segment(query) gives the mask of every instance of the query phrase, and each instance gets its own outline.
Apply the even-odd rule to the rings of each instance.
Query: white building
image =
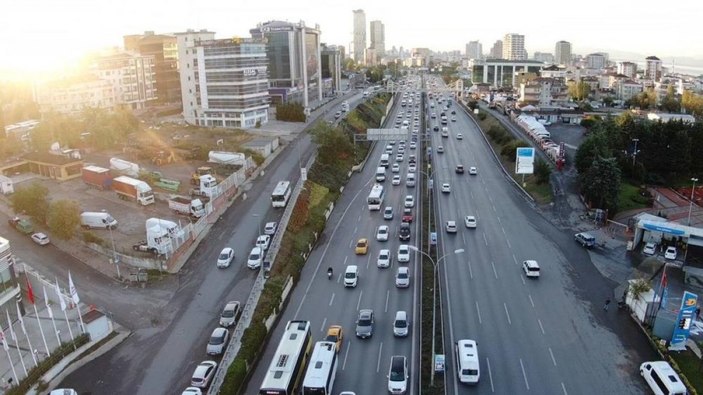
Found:
[[[482,59],[483,55],[482,44],[478,41],[470,41],[466,46],[466,57],[469,59]]]
[[[606,54],[602,53],[591,53],[586,56],[586,67],[589,69],[594,69],[599,70],[604,69],[607,65],[608,58]]]
[[[624,61],[622,62],[618,62],[617,67],[617,73],[620,74],[627,76],[629,78],[634,79],[636,75],[637,71],[637,64],[633,62],[630,62]]]
[[[484,61],[477,61],[473,63],[472,76],[472,82],[475,84],[484,83],[491,84],[493,88],[508,87],[517,87],[517,77],[518,73],[539,73],[544,64],[540,62],[532,60],[511,61],[499,59],[488,59]]]
[[[365,12],[361,9],[353,10],[353,58],[355,62],[363,64],[364,60],[366,45],[366,21]]]
[[[567,65],[571,64],[572,58],[572,50],[571,43],[563,40],[557,42],[555,46],[555,63],[559,65],[567,66]]]
[[[645,73],[645,78],[654,81],[660,81],[662,74],[662,61],[655,56],[650,56],[646,58]]]
[[[79,79],[59,80],[53,81],[37,86],[35,90],[35,100],[39,106],[41,113],[56,112],[67,114],[72,114],[79,113],[87,108],[97,108],[111,110],[116,108],[118,101],[118,96],[113,83],[93,76],[86,76]]]
[[[617,99],[621,100],[626,101],[630,99],[643,91],[643,86],[639,83],[630,79],[620,79],[615,82],[613,86]]]
[[[142,109],[146,107],[146,103],[157,99],[156,86],[155,61],[153,56],[145,56],[131,52],[116,52],[94,58],[91,67],[92,73],[101,79],[109,82],[113,85],[117,99],[117,104],[135,109]]]
[[[525,42],[524,35],[513,33],[509,33],[504,36],[502,50],[502,58],[508,60],[527,60],[527,53],[524,46]]]
[[[385,28],[382,22],[377,20],[370,22],[370,46],[369,48],[374,50],[377,58],[381,58],[385,56]]]

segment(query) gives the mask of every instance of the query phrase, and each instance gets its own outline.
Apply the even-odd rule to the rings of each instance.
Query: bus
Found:
[[[380,211],[383,203],[384,194],[384,190],[383,186],[379,184],[375,184],[372,188],[367,200],[369,209],[371,211]]]
[[[292,395],[297,394],[301,378],[304,372],[307,361],[309,357],[312,345],[311,334],[311,326],[309,321],[289,321],[283,334],[280,341],[265,377],[261,385],[259,395]]]
[[[380,162],[380,166],[386,167],[390,167],[389,166],[390,155],[387,153],[383,153],[381,156]]]
[[[274,208],[279,207],[285,207],[291,194],[290,181],[280,181],[275,188],[271,196],[272,205]]]
[[[320,341],[315,344],[308,368],[304,377],[302,395],[332,395],[332,392],[337,370],[337,360],[336,343],[328,341]]]

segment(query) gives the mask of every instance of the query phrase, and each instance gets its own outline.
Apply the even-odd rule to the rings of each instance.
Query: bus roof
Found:
[[[303,383],[303,387],[324,388],[327,382],[330,370],[332,369],[336,358],[336,344],[333,342],[325,341],[321,341],[316,343],[307,369]]]
[[[293,371],[301,351],[304,352],[304,347],[307,339],[307,335],[310,331],[310,323],[307,321],[289,321],[282,336],[275,354],[270,364],[269,369],[262,383],[261,388],[287,388],[289,382],[295,372]]]
[[[276,186],[273,192],[274,195],[283,195],[289,187],[290,183],[289,181],[280,181]]]

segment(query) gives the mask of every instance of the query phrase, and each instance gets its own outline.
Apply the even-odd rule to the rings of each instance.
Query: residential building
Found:
[[[332,45],[331,47],[323,43],[321,45],[321,75],[323,83],[323,94],[328,93],[334,94],[342,89],[341,82],[342,52],[339,47]]]
[[[383,23],[380,20],[370,21],[370,48],[374,50],[378,58],[381,58],[385,56],[385,31]]]
[[[643,91],[643,85],[631,79],[620,79],[615,82],[613,88],[617,99],[621,100],[626,101],[630,99]]]
[[[366,40],[366,19],[365,12],[361,9],[353,10],[353,58],[355,62],[363,64],[365,58]]]
[[[624,61],[622,62],[618,62],[617,67],[617,73],[620,74],[624,75],[631,79],[634,79],[636,75],[637,71],[637,64],[633,62],[630,62]]]
[[[501,40],[497,40],[493,45],[489,53],[488,59],[502,59],[503,57],[503,41]]]
[[[532,60],[528,60],[512,61],[500,59],[489,59],[479,62],[474,62],[472,73],[472,83],[490,83],[494,88],[509,87],[518,87],[516,78],[518,72],[538,73],[544,65],[540,62]]]
[[[509,33],[504,36],[503,43],[502,59],[511,60],[527,60],[527,53],[525,49],[524,43],[524,35],[513,33]]]
[[[466,46],[466,57],[469,59],[482,59],[483,57],[482,53],[483,55],[482,45],[479,41],[470,41]]]
[[[540,76],[546,78],[559,78],[565,80],[567,73],[567,68],[554,64],[542,68],[539,73]]]
[[[586,84],[590,87],[590,92],[595,92],[599,90],[600,84],[600,79],[596,76],[588,76],[581,78],[581,82]]]
[[[650,56],[646,58],[645,73],[645,78],[654,81],[659,81],[662,76],[662,61],[655,56]]]
[[[557,41],[555,48],[555,63],[559,65],[563,65],[565,66],[571,64],[572,58],[572,50],[571,43],[566,41]]]
[[[520,84],[520,102],[527,104],[537,105],[541,108],[554,106],[556,102],[566,101],[568,97],[568,88],[561,80],[552,78],[546,78],[540,77]]]
[[[268,94],[269,83],[268,78],[266,45],[262,40],[244,38],[214,39],[214,33],[203,30],[197,32],[190,30],[183,33],[177,33],[179,53],[179,68],[181,72],[181,85],[183,108],[183,116],[188,124],[207,127],[247,128],[268,122],[269,99]]]
[[[145,56],[150,56],[154,58],[154,67],[156,90],[156,103],[174,103],[181,104],[180,80],[178,69],[178,50],[176,37],[173,35],[156,34],[152,31],[148,31],[143,34],[131,35],[127,35],[123,37],[125,50],[135,52]]]
[[[14,260],[11,249],[9,240],[0,237],[0,307],[2,307],[9,311],[13,311],[13,315],[14,317],[15,305],[22,296],[22,292],[15,273]]]
[[[597,70],[604,69],[607,65],[608,59],[607,54],[601,53],[591,53],[586,56],[586,67],[589,69],[599,69]]]
[[[547,64],[553,64],[554,62],[554,55],[550,53],[536,52],[535,52],[533,56],[533,59]]]
[[[364,64],[367,66],[375,66],[379,64],[380,63],[380,59],[375,49],[371,48],[367,48],[365,51],[365,60]]]
[[[117,98],[117,104],[134,110],[146,108],[147,103],[156,99],[155,66],[154,56],[144,56],[133,52],[115,51],[102,55],[98,55],[91,59],[90,71],[99,78],[108,81],[113,84]]]
[[[113,83],[107,80],[99,78],[93,75],[85,75],[68,79],[52,81],[35,86],[35,100],[39,107],[41,113],[54,112],[69,114],[74,114],[82,112],[85,108],[97,108],[109,110],[114,110],[118,104],[118,97],[116,89]]]
[[[320,33],[319,26],[312,27],[306,26],[304,22],[294,23],[279,21],[269,21],[258,25],[250,31],[252,38],[266,42],[266,53],[268,60],[268,79],[270,83],[270,91],[271,99],[274,103],[295,101],[302,103],[304,107],[309,107],[311,101],[322,99],[322,77],[320,71],[321,58],[320,49]]]

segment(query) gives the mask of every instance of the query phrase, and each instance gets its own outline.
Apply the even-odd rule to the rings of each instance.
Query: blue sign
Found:
[[[518,156],[527,157],[533,157],[534,155],[534,148],[526,147],[521,147],[517,149],[517,154]]]
[[[645,223],[643,224],[643,228],[647,230],[661,232],[674,235],[684,235],[685,231],[677,229],[650,223]]]
[[[671,348],[684,348],[687,340],[690,334],[690,328],[695,316],[695,312],[697,307],[697,295],[691,292],[685,291],[683,296],[680,310],[674,328],[671,340]]]

